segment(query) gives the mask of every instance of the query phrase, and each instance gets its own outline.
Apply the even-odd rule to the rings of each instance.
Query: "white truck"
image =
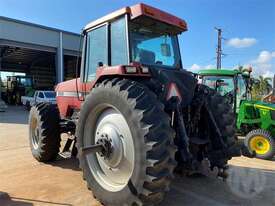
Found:
[[[21,103],[28,109],[26,110],[30,110],[31,107],[37,103],[43,102],[47,102],[52,104],[56,104],[56,95],[55,91],[36,91],[32,97],[26,96],[22,96],[21,99]]]

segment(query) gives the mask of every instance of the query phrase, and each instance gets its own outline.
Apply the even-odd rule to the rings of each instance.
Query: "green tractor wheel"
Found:
[[[257,158],[269,160],[273,158],[275,155],[275,138],[271,136],[270,132],[267,131],[262,129],[256,129],[258,130],[253,130],[247,134],[245,141],[245,143],[248,148],[251,152],[254,151],[255,151],[256,155]]]

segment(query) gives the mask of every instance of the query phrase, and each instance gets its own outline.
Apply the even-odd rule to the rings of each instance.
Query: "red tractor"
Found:
[[[195,75],[182,69],[182,63],[177,35],[187,30],[186,22],[174,16],[144,4],[140,4],[123,8],[88,24],[83,31],[83,47],[80,78],[58,84],[56,88],[57,98],[57,105],[39,103],[31,109],[29,121],[30,144],[33,156],[39,161],[46,162],[54,160],[60,152],[60,133],[69,133],[73,135],[77,153],[84,178],[95,196],[105,205],[113,205],[117,206],[126,205],[156,205],[161,202],[169,188],[173,176],[173,172],[176,166],[189,172],[200,172],[207,175],[225,176],[228,160],[232,157],[241,155],[241,145],[237,144],[235,136],[235,117],[230,105],[226,103],[226,99],[207,87],[197,83]]]

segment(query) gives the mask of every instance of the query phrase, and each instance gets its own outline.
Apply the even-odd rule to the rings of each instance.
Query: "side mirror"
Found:
[[[171,49],[169,44],[164,43],[162,44],[161,45],[161,53],[163,56],[170,57],[171,55]]]

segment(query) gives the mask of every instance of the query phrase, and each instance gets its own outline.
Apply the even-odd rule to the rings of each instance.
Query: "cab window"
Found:
[[[85,66],[86,76],[85,80],[87,81],[91,81],[95,79],[96,73],[96,69],[97,69],[99,65],[107,65],[108,63],[108,57],[107,36],[107,26],[105,25],[98,28],[94,29],[87,34],[86,58]]]
[[[233,94],[234,92],[234,81],[233,77],[225,76],[205,76],[204,78],[203,76],[203,81],[202,83],[208,86],[213,89],[216,89],[222,96],[227,94],[229,93]]]
[[[44,98],[44,94],[41,92],[40,91],[38,97],[40,98]]]
[[[124,16],[114,21],[110,24],[111,47],[111,65],[113,66],[117,65],[126,64],[128,63],[128,55],[127,46],[126,41],[127,43],[126,30],[126,21]]]
[[[245,81],[241,75],[238,75],[238,83],[237,94],[240,98],[244,98],[246,94],[246,85]]]

